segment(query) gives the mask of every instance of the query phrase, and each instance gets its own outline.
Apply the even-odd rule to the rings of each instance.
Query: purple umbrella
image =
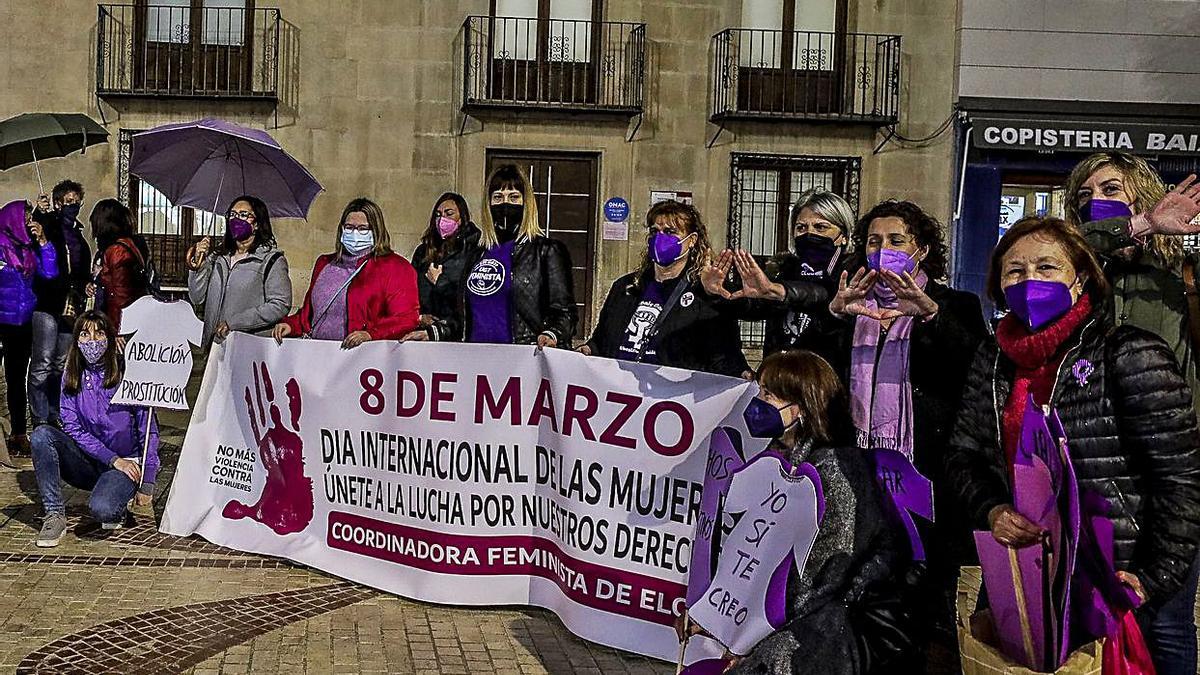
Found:
[[[275,217],[305,217],[315,197],[323,188],[307,169],[291,156],[265,131],[243,127],[226,121],[208,118],[193,122],[164,125],[134,135],[130,171],[161,192],[175,205],[191,207],[215,213],[240,195],[251,194],[263,200]]]

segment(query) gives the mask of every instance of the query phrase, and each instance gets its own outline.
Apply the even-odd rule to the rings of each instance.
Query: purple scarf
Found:
[[[886,449],[898,451],[911,461],[913,457],[913,419],[909,350],[914,318],[906,316],[895,319],[886,334],[884,344],[880,350],[880,338],[883,333],[880,322],[872,318],[860,316],[856,319],[852,345],[850,381],[851,412],[857,435],[857,446],[866,449]],[[894,292],[878,283],[865,301],[871,308],[893,308],[898,305]],[[919,270],[915,278],[921,288],[925,287],[928,277]]]

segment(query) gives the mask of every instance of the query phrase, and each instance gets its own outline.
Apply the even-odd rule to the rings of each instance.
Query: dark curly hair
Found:
[[[860,264],[865,264],[866,256],[865,250],[868,231],[872,221],[879,218],[896,217],[906,224],[908,232],[914,237],[919,248],[927,248],[928,253],[919,266],[931,280],[942,280],[947,277],[948,251],[942,226],[936,218],[922,210],[920,206],[908,201],[888,200],[878,204],[859,219],[854,232],[854,251]]]

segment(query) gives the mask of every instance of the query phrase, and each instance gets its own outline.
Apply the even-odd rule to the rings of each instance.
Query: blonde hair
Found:
[[[516,164],[504,164],[494,169],[488,177],[484,198],[484,205],[481,221],[479,225],[481,232],[480,244],[487,250],[499,244],[491,214],[491,195],[498,190],[513,189],[521,192],[523,204],[523,218],[518,234],[518,238],[532,239],[545,235],[540,225],[536,199],[531,183],[524,172]]]
[[[1166,196],[1166,187],[1159,176],[1143,158],[1121,152],[1109,151],[1094,154],[1084,159],[1075,166],[1068,178],[1065,187],[1065,211],[1067,223],[1078,228],[1083,224],[1077,194],[1085,182],[1098,171],[1106,167],[1113,167],[1121,174],[1126,191],[1134,200],[1130,207],[1135,214],[1145,213]],[[1153,235],[1146,247],[1161,263],[1170,268],[1179,267],[1185,255],[1180,237],[1161,235]]]
[[[374,243],[371,253],[372,257],[386,255],[392,252],[390,245],[390,236],[387,228],[382,210],[376,203],[366,197],[359,197],[349,202],[342,213],[335,239],[335,260],[341,260],[346,253],[341,242],[341,236],[347,217],[354,212],[360,212],[365,215],[374,237]]]

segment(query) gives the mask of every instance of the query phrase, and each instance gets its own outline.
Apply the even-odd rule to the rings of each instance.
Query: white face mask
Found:
[[[356,256],[369,250],[374,246],[374,237],[373,232],[366,230],[351,230],[343,229],[341,237],[341,242],[346,251],[350,254]]]

